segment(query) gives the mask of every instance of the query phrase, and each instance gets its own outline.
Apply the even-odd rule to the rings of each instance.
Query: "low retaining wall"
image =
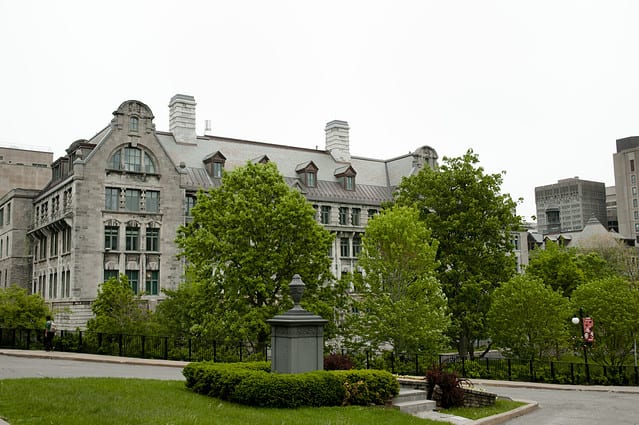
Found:
[[[464,393],[464,407],[482,407],[494,405],[497,395],[489,392],[476,390],[462,386]],[[428,384],[425,378],[418,379],[402,378],[398,378],[399,386],[427,391],[428,391]]]

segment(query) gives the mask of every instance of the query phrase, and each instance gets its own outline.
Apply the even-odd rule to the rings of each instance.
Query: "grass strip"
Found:
[[[503,399],[496,399],[494,406],[480,407],[462,407],[443,409],[440,411],[443,413],[459,416],[474,420],[480,419],[486,417],[495,415],[509,411],[526,404],[526,403]]]

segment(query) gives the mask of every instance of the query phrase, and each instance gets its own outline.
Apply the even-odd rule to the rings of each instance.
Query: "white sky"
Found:
[[[488,173],[505,172],[503,191],[524,199],[517,212],[527,218],[535,214],[534,187],[573,176],[614,185],[612,158],[616,139],[639,134],[639,1],[603,1],[425,0],[360,1],[238,0],[168,2],[132,0],[88,1],[0,0],[0,145],[53,150],[55,159],[76,139],[89,138],[109,123],[113,112],[124,100],[138,99],[153,109],[157,129],[168,131],[168,102],[175,93],[194,95],[197,105],[198,134],[203,134],[205,120],[211,120],[214,135],[313,148],[324,148],[324,125],[335,118],[350,122],[351,155],[387,159],[407,153],[425,144],[434,147],[440,156],[456,157],[472,147]]]

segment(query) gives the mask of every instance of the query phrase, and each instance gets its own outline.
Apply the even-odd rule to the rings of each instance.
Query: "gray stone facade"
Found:
[[[170,132],[156,131],[152,111],[142,102],[131,100],[122,103],[113,114],[110,124],[88,140],[77,140],[67,150],[67,155],[55,161],[52,167],[52,178],[34,200],[28,234],[32,249],[31,291],[42,294],[54,309],[57,321],[64,329],[83,327],[91,314],[90,305],[97,295],[100,283],[117,274],[127,274],[134,290],[154,305],[162,299],[162,289],[174,289],[182,280],[183,267],[174,241],[178,227],[189,221],[189,210],[194,204],[196,191],[219,186],[223,172],[253,162],[273,161],[290,186],[303,193],[317,211],[317,220],[336,236],[332,249],[333,271],[337,278],[344,272],[354,271],[363,233],[369,218],[380,210],[382,203],[392,199],[392,193],[403,177],[416,173],[424,166],[436,167],[438,158],[435,150],[427,146],[418,147],[413,153],[386,160],[352,156],[349,149],[349,125],[344,121],[331,121],[326,127],[326,150],[310,149],[213,136],[195,134],[195,100],[192,96],[176,95],[170,101]]]
[[[30,240],[26,237],[28,227],[32,220],[32,201],[39,191],[26,189],[13,189],[0,198],[0,288],[16,285],[27,289],[31,288],[31,268],[32,256]]]

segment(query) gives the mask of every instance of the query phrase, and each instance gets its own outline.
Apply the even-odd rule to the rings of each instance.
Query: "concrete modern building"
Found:
[[[12,189],[18,188],[25,189],[41,189],[48,183],[51,177],[51,171],[50,167],[53,159],[53,153],[41,151],[6,147],[0,147],[0,197]]]
[[[556,183],[535,188],[535,198],[538,226],[538,231],[543,234],[547,234],[578,231],[584,228],[587,222],[593,217],[602,223],[607,223],[606,198],[606,191],[604,183],[585,180],[576,177],[560,180]]]
[[[56,318],[63,328],[83,327],[91,315],[91,302],[95,299],[100,283],[121,273],[127,276],[135,292],[140,293],[152,305],[162,298],[162,288],[172,289],[181,283],[183,269],[174,240],[178,227],[189,220],[190,210],[196,203],[196,191],[219,186],[224,171],[252,162],[274,162],[290,186],[302,192],[317,211],[317,220],[336,236],[331,254],[335,276],[354,270],[363,232],[369,218],[379,211],[382,203],[391,199],[393,190],[405,176],[417,173],[422,167],[437,167],[437,152],[429,146],[417,147],[413,153],[389,159],[372,159],[352,155],[349,146],[349,124],[344,121],[330,121],[325,128],[326,145],[324,149],[311,149],[206,135],[196,136],[195,98],[178,94],[170,100],[169,132],[156,131],[154,116],[148,105],[136,100],[125,101],[116,110],[110,123],[91,138],[73,142],[64,155],[52,164],[52,177],[34,199],[28,235],[32,245],[31,290],[41,294],[56,312]]]
[[[615,179],[616,199],[616,209],[619,229],[619,233],[634,240],[639,241],[639,197],[637,181],[639,162],[639,137],[634,136],[616,140],[616,153],[613,154],[613,162]]]
[[[606,186],[606,199],[607,221],[607,228],[612,231],[619,232],[619,228],[617,210],[617,205],[616,186]]]

